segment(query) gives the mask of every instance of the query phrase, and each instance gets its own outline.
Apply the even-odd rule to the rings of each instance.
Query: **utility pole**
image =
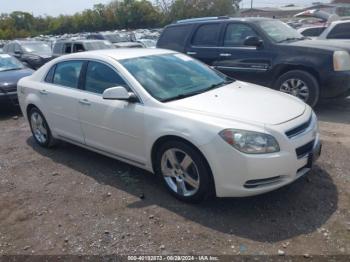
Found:
[[[251,9],[253,9],[253,0],[251,0]]]

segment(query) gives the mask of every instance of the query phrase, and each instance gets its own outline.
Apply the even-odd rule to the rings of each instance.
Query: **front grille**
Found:
[[[315,140],[312,141],[296,149],[296,154],[298,159],[299,159],[304,157],[312,152],[314,146]]]
[[[281,181],[282,177],[280,176],[276,176],[274,177],[262,179],[252,180],[247,181],[244,185],[244,187],[250,189],[265,186],[269,186],[269,185],[277,183]]]
[[[307,129],[308,129],[312,121],[312,120],[311,116],[310,119],[306,122],[286,132],[285,133],[288,138],[291,138],[296,136],[302,133]]]
[[[0,88],[0,92],[3,93],[12,92],[16,92],[17,90],[17,86],[15,85],[11,85],[7,86],[1,86]]]

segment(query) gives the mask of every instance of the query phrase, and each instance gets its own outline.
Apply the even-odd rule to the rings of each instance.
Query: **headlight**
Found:
[[[229,129],[225,129],[218,134],[229,144],[238,150],[244,153],[251,154],[260,154],[278,152],[280,151],[279,144],[273,136],[267,134],[249,131],[241,130]]]
[[[346,71],[350,70],[350,56],[348,52],[344,51],[335,51],[333,55],[333,60],[334,70],[337,71]]]

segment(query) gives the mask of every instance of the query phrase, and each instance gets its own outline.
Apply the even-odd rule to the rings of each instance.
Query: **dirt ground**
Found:
[[[260,254],[313,255],[322,254],[331,255],[350,254],[350,99],[324,103],[316,109],[320,122],[321,135],[324,144],[323,153],[311,174],[280,190],[256,197],[241,199],[214,199],[198,205],[184,204],[171,197],[153,175],[128,165],[63,142],[53,150],[42,149],[35,144],[27,124],[18,111],[9,107],[0,106],[0,254],[40,254],[44,255],[59,254],[183,254],[215,255],[232,254]]]

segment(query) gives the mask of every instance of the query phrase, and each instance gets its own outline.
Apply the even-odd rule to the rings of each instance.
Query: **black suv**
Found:
[[[20,41],[16,40],[4,45],[3,52],[11,55],[22,61],[22,63],[29,67],[33,69],[37,69],[47,62],[52,59],[52,52],[50,46],[44,42],[40,41]]]
[[[350,48],[347,43],[339,41],[332,41],[310,40],[304,37],[294,29],[279,20],[264,18],[240,18],[219,17],[215,18],[202,18],[182,20],[168,26],[164,30],[157,43],[157,47],[169,49],[185,53],[202,61],[228,75],[237,79],[269,87],[297,96],[312,106],[316,105],[320,98],[329,98],[349,95],[350,89]]]

